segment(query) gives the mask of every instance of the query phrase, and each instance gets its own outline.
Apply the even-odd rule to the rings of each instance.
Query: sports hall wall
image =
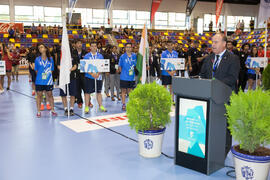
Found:
[[[230,4],[224,3],[221,14],[224,15],[224,12],[228,16],[250,16],[257,17],[259,8],[259,5],[250,5],[234,4]],[[131,10],[150,11],[151,5],[152,0],[115,0],[112,5],[112,9],[119,10]],[[61,7],[62,0],[4,0],[0,0],[0,4],[7,5],[11,2],[15,5],[25,5],[53,7]],[[163,0],[159,8],[158,12],[185,12],[186,4],[186,0]],[[197,2],[192,15],[194,17],[203,17],[204,14],[215,14],[215,9],[216,3],[208,2]],[[79,8],[93,8],[100,9],[98,8],[104,9],[104,0],[78,0],[76,7]]]

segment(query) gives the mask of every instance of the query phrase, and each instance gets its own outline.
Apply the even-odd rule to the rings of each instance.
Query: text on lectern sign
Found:
[[[179,101],[179,126],[178,147],[178,151],[193,155],[198,157],[205,158],[205,154],[206,134],[206,123],[207,101],[199,100],[188,99],[184,98],[180,98]]]

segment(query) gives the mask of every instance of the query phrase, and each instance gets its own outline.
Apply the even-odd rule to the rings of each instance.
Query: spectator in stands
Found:
[[[120,57],[118,53],[117,52],[117,47],[115,46],[113,46],[111,52],[109,59],[110,59],[110,84],[111,100],[114,101],[115,101],[115,98],[114,89],[116,89],[116,97],[118,100],[118,101],[122,100],[120,98],[120,74],[118,70],[119,59]]]
[[[254,29],[254,25],[255,23],[253,18],[251,18],[250,23],[249,27],[250,25],[250,31],[253,31]]]
[[[15,33],[13,25],[11,28],[10,27],[8,31],[9,37],[10,38],[15,38]]]
[[[84,35],[88,36],[88,28],[86,26],[85,24],[82,30],[82,35]]]
[[[250,49],[250,45],[247,43],[246,43],[242,45],[242,49],[240,53],[240,65],[239,80],[238,87],[239,91],[240,89],[244,91],[246,87],[247,77],[247,70],[246,65],[245,63],[247,59],[250,54],[249,49]]]
[[[49,35],[53,35],[53,28],[50,24],[48,28],[48,33]]]
[[[130,35],[134,36],[135,34],[136,36],[136,32],[134,28],[133,29],[133,24],[130,29]]]
[[[42,26],[41,25],[40,23],[37,28],[38,34],[41,35],[43,30]]]
[[[117,25],[114,25],[116,26],[112,29],[112,33],[115,35],[118,35],[119,33],[119,28],[118,30]]]
[[[20,31],[18,27],[16,27],[15,32],[15,38],[20,38],[21,36],[21,35]]]
[[[244,20],[242,20],[242,22],[240,24],[240,28],[241,32],[244,32],[244,26],[245,28]]]
[[[218,32],[222,32],[222,27],[221,23],[219,23],[218,28]]]
[[[56,25],[54,25],[53,29],[53,33],[54,35],[58,35],[58,29]]]
[[[200,71],[199,70],[199,64],[197,59],[200,55],[200,54],[197,48],[198,48],[198,41],[194,41],[191,43],[191,47],[188,52],[188,65],[189,75],[192,76],[196,76],[198,75]]]
[[[61,35],[62,33],[62,27],[61,29],[60,25],[58,25],[57,30],[57,32],[58,30],[57,35]]]
[[[257,86],[261,85],[260,84],[259,75],[260,77],[260,68],[251,68],[251,59],[249,58],[247,58],[246,62],[245,62],[247,70],[248,85],[248,89],[252,89],[255,81],[256,81],[257,78]],[[251,49],[251,56],[248,57],[258,57],[258,50],[256,46],[253,46]]]
[[[37,34],[37,27],[33,24],[35,23],[32,23],[31,32],[32,36],[33,34]]]
[[[45,23],[43,29],[43,34],[48,34],[48,29]]]
[[[209,32],[212,32],[213,30],[213,21],[211,20],[209,24]]]
[[[126,24],[126,27],[124,29],[124,34],[127,38],[129,36],[130,32],[128,26]]]
[[[120,25],[119,30],[120,35],[124,35],[124,34],[123,30],[122,25]]]
[[[1,85],[3,89],[4,85],[4,77],[7,76],[8,80],[8,85],[6,89],[8,90],[10,89],[11,81],[12,64],[12,55],[9,50],[7,46],[4,44],[2,44],[2,60],[4,60],[6,65],[6,75],[1,75]],[[3,91],[4,90],[0,91],[3,92]]]
[[[98,32],[99,38],[103,37],[104,33],[103,29],[101,27]]]
[[[20,60],[21,59],[19,51],[19,47],[15,46],[17,47],[14,47],[11,54],[12,56],[12,80],[15,80],[15,74],[16,76],[16,81],[18,81],[18,75]]]

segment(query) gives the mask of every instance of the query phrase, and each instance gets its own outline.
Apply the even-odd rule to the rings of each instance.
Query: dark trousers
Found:
[[[247,80],[247,75],[246,71],[242,70],[239,72],[239,77],[238,90],[240,90],[240,88],[244,91],[246,86]]]
[[[156,76],[156,72],[157,73],[157,77],[160,77],[161,76],[161,72],[159,63],[156,61],[155,61],[151,64],[150,65],[150,75],[154,77]]]
[[[195,76],[199,75],[200,71],[199,70],[199,64],[194,62],[193,64],[192,62],[192,70],[193,71],[189,72],[189,76]]]
[[[83,73],[79,73],[77,80],[77,84],[76,82],[77,87],[76,100],[77,104],[82,103],[83,103],[83,100],[81,95],[85,88],[85,79],[84,81],[85,77],[85,74]]]

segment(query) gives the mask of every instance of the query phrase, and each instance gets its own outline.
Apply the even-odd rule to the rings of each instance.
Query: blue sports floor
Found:
[[[137,143],[114,132],[104,129],[77,133],[59,123],[68,120],[63,114],[63,111],[56,107],[58,117],[51,117],[48,111],[42,111],[42,118],[36,118],[36,107],[35,100],[31,95],[31,85],[28,81],[28,76],[19,76],[19,82],[13,81],[11,86],[11,90],[0,95],[0,180],[103,180],[107,179],[118,180],[135,180],[139,179],[144,180],[177,180],[181,179],[190,180],[211,180],[215,179],[222,180],[233,179],[225,175],[229,168],[224,168],[209,176],[178,166],[174,165],[174,160],[166,157],[162,154],[159,158],[151,159],[146,159],[139,156]],[[166,131],[163,146],[163,152],[170,156],[174,156],[174,118],[172,118],[172,122]],[[93,108],[87,118],[104,115],[122,113],[121,108],[121,104],[117,102],[112,102],[110,98],[104,98],[103,102],[108,111],[107,113],[96,112]],[[130,129],[128,125],[113,127],[112,129],[128,137],[137,139],[136,133]],[[233,165],[231,153],[226,160],[226,165]],[[83,116],[82,111],[75,106],[75,113]],[[56,88],[54,94],[58,97],[58,91]],[[56,106],[62,108],[62,104],[56,103]],[[96,100],[91,100],[95,107]],[[81,119],[75,116],[70,119]]]

